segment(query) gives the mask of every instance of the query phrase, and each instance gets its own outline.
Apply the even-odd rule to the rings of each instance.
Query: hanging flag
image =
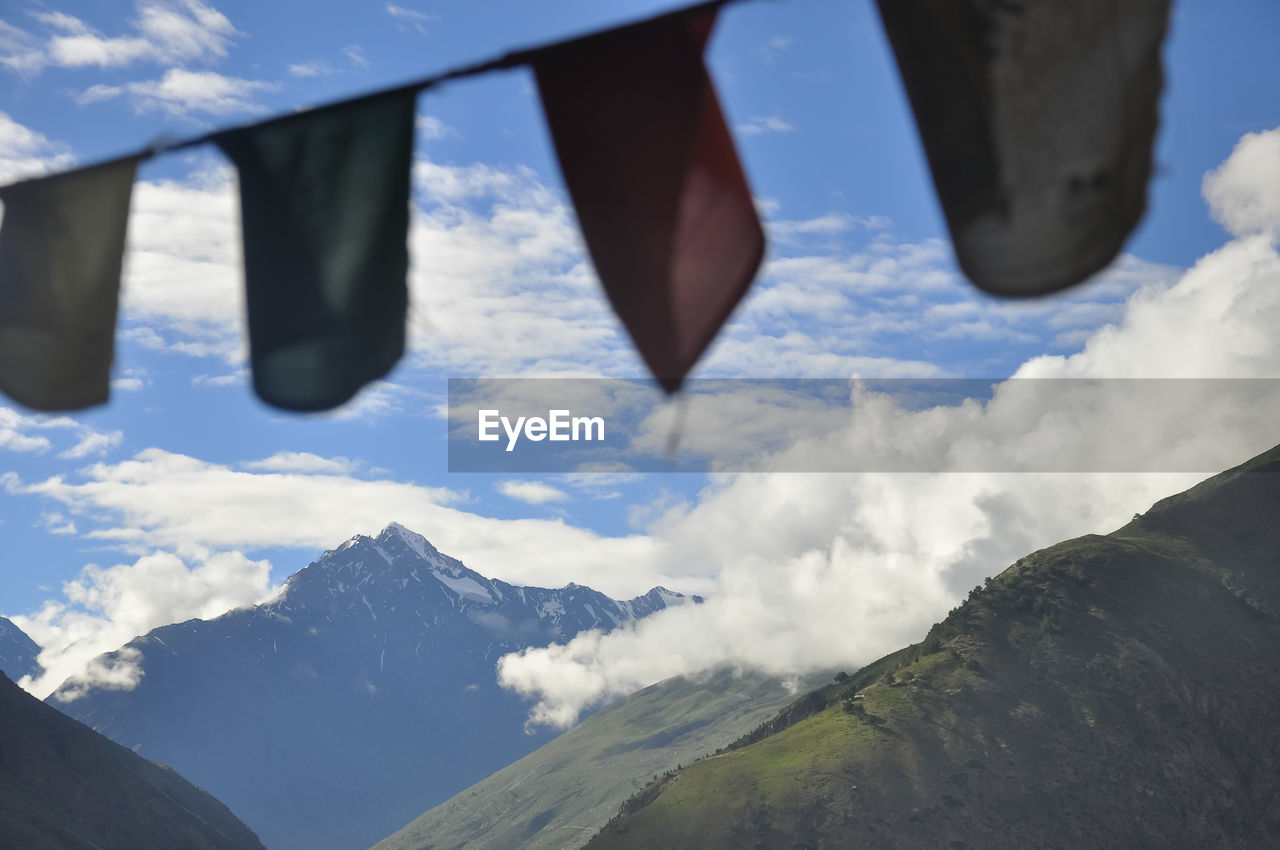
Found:
[[[364,385],[385,375],[404,353],[407,304],[409,186],[416,94],[412,89],[358,100],[221,134],[213,139],[234,162],[239,173],[250,350],[254,390],[268,404],[296,411],[323,411],[347,401]]]
[[[591,258],[612,304],[659,384],[673,393],[745,293],[762,259],[764,240],[752,199],[702,57],[716,18],[715,7],[702,7],[562,44],[533,56],[532,62],[553,141]]]
[[[988,292],[1004,295],[1041,295],[1069,287],[1108,265],[1144,213],[1162,78],[1160,50],[1167,23],[1169,0],[1063,0],[1059,2],[964,0],[877,0],[910,99],[960,266],[975,284]]]
[[[132,188],[140,155],[92,167],[0,187],[0,201],[5,206],[0,231],[0,390],[21,404],[43,411],[77,410],[108,401],[123,251]]]

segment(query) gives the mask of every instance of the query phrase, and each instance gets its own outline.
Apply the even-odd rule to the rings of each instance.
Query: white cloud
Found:
[[[786,239],[799,235],[811,235],[816,234],[829,235],[846,232],[856,224],[852,216],[840,213],[832,213],[826,215],[801,221],[774,221],[769,223],[769,234],[778,239]]]
[[[1256,235],[1234,240],[1199,260],[1173,287],[1141,289],[1127,303],[1123,320],[1094,334],[1079,353],[1069,357],[1042,356],[1029,361],[1016,373],[1018,377],[1184,377],[1203,378],[1280,376],[1273,330],[1280,321],[1280,257],[1266,236]]]
[[[560,475],[557,479],[593,500],[614,500],[622,497],[622,488],[644,479],[641,474],[627,471],[611,464],[587,464],[577,472]]]
[[[106,37],[79,19],[58,12],[39,14],[35,17],[59,32],[48,41],[46,50],[49,63],[66,67],[96,66],[102,68],[123,67],[143,60],[169,65],[189,62],[210,62],[225,57],[232,38],[238,34],[227,18],[213,7],[195,0],[180,0],[169,2],[138,2],[136,16],[132,24],[136,35]]]
[[[767,197],[753,196],[753,205],[755,206],[758,216],[762,218],[770,218],[776,215],[781,208],[781,204],[777,199]]]
[[[418,138],[424,140],[439,140],[449,138],[460,138],[457,130],[434,116],[418,115],[416,122],[416,129]]]
[[[84,520],[79,526],[95,528],[82,536],[136,554],[166,549],[184,558],[203,559],[211,552],[289,547],[313,551],[328,548],[357,533],[375,533],[393,518],[428,537],[435,545],[481,572],[519,583],[558,587],[571,579],[588,583],[609,594],[625,597],[674,580],[653,541],[637,536],[606,538],[555,520],[495,520],[452,507],[465,497],[452,491],[387,480],[363,480],[340,474],[240,470],[153,448],[117,464],[91,464],[71,479],[61,476],[26,484],[11,475],[5,483],[10,493],[43,497]]]
[[[124,377],[113,379],[110,384],[112,391],[124,391],[129,392],[142,390],[145,385],[143,379],[136,377]]]
[[[585,634],[562,646],[527,651],[501,659],[501,683],[537,700],[533,721],[566,725],[585,707],[665,678],[727,664],[753,667],[778,675],[860,665],[920,637],[965,591],[1029,551],[1085,533],[1111,531],[1158,499],[1202,479],[1203,473],[1045,473],[1061,458],[1108,460],[1108,452],[1117,468],[1140,460],[1126,453],[1146,447],[1151,456],[1210,458],[1218,469],[1233,465],[1277,442],[1280,398],[1253,398],[1207,383],[1200,389],[1225,401],[1217,405],[1174,387],[1168,400],[1183,407],[1155,413],[1121,381],[1106,387],[1112,392],[1081,392],[1068,385],[1006,382],[988,404],[912,410],[888,397],[865,397],[842,424],[810,435],[776,454],[764,469],[821,469],[866,458],[885,463],[923,457],[925,469],[1007,469],[1020,462],[1036,474],[982,472],[825,474],[781,473],[716,476],[693,504],[662,505],[645,529],[670,559],[688,571],[673,586],[690,586],[700,577],[712,582],[705,606],[663,613],[613,635]],[[1280,374],[1280,346],[1272,346],[1272,375]],[[716,452],[731,450],[707,434]]]
[[[632,627],[609,634],[586,633],[565,644],[506,656],[498,664],[502,684],[539,700],[531,717],[536,723],[570,724],[586,705],[630,692],[664,678],[728,663],[786,674],[862,664],[922,637],[931,622],[940,619],[966,588],[999,571],[1028,550],[1088,531],[1109,530],[1169,488],[1171,482],[1135,481],[1134,477],[942,475],[777,475],[733,477],[714,486],[697,505],[675,508],[654,530],[685,563],[698,563],[718,577],[705,605],[662,612]]]
[[[360,68],[367,68],[369,63],[366,57],[362,46],[355,44],[344,46],[342,51],[353,66]]]
[[[58,512],[49,512],[41,514],[40,525],[51,534],[60,535],[74,535],[78,533],[73,520]]]
[[[748,122],[734,126],[739,134],[746,136],[754,136],[772,133],[786,133],[793,132],[796,128],[780,116],[776,114],[769,116],[753,116]]]
[[[569,500],[569,494],[544,482],[534,481],[509,480],[496,483],[496,488],[506,497],[533,505],[539,505],[551,502]]]
[[[0,449],[18,452],[41,452],[46,451],[52,447],[51,441],[45,436],[27,434],[4,420],[14,412],[7,408],[0,408]]]
[[[11,618],[42,648],[38,659],[45,671],[38,678],[23,680],[22,685],[41,698],[72,676],[75,680],[64,696],[77,697],[92,685],[130,689],[138,682],[137,658],[121,657],[116,664],[94,663],[94,659],[161,625],[193,618],[212,618],[232,608],[263,602],[279,590],[269,584],[270,564],[266,561],[253,561],[236,552],[218,553],[191,567],[173,554],[158,552],[141,557],[133,563],[105,567],[86,565],[77,578],[62,585],[63,601],[48,601],[37,613]]]
[[[144,328],[128,327],[122,334],[150,348],[180,350],[199,356],[217,356],[231,364],[242,361],[245,344],[241,328],[244,300],[241,278],[241,240],[238,205],[230,169],[222,165],[213,170],[198,172],[186,181],[139,181],[134,188],[122,285],[121,306],[126,325],[144,323]],[[172,286],[173,280],[183,280],[183,287]]]
[[[922,635],[966,590],[1028,551],[1086,532],[1109,532],[1158,498],[1191,485],[1201,474],[968,474],[748,475],[716,477],[695,505],[665,506],[648,530],[669,555],[716,578],[706,605],[664,612],[614,634],[584,633],[567,644],[505,656],[499,664],[501,683],[538,700],[532,720],[565,726],[588,705],[674,675],[732,662],[780,674],[863,664]],[[990,403],[911,411],[887,397],[866,398],[845,426],[798,442],[775,457],[776,468],[805,468],[830,457],[929,456],[934,469],[982,469],[983,457],[1019,458],[1031,469],[1048,469],[1057,457],[1107,456],[1109,433],[1134,432],[1115,444],[1172,457],[1212,458],[1218,469],[1241,461],[1278,441],[1276,398],[1233,396],[1230,382],[1207,381],[1171,389],[1167,411],[1134,410],[1123,381],[1108,385],[1110,392],[1068,395],[1050,410],[1035,398],[1047,386],[1028,381],[1003,383]],[[1280,378],[1280,257],[1273,238],[1242,226],[1243,235],[1203,258],[1174,284],[1142,287],[1128,299],[1121,322],[1097,330],[1080,353],[1067,357],[1036,357],[1017,376],[1045,378]],[[1265,222],[1252,194],[1229,191],[1220,183],[1205,189],[1225,221]],[[1243,144],[1217,174],[1232,175],[1257,152]],[[1058,383],[1047,390],[1071,392],[1072,385]]]
[[[326,458],[307,452],[282,451],[262,460],[242,463],[243,468],[254,471],[281,472],[297,472],[309,474],[321,474],[344,475],[350,474],[358,468],[359,464],[345,457]]]
[[[859,228],[867,230],[884,230],[892,226],[892,221],[883,216],[855,216],[845,213],[834,212],[812,218],[801,220],[776,220],[768,222],[767,233],[771,242],[778,242],[790,245],[800,245],[815,237],[834,237],[842,235]]]
[[[1203,182],[1203,192],[1214,216],[1234,236],[1266,234],[1273,240],[1280,234],[1280,128],[1264,132],[1247,134],[1241,138],[1228,160],[1222,166],[1206,175]]]
[[[89,33],[54,37],[49,44],[49,54],[53,64],[69,67],[93,65],[103,68],[128,65],[151,54],[153,48],[142,38],[104,38],[96,34]]]
[[[223,387],[247,383],[249,379],[248,370],[240,370],[233,373],[221,375],[215,375],[199,374],[192,377],[191,382],[193,386],[200,386]]]
[[[0,407],[0,449],[28,453],[40,453],[53,449],[54,443],[46,434],[61,437],[65,435],[73,436],[77,442],[58,456],[75,459],[103,451],[118,444],[123,436],[119,431],[103,433],[66,416],[51,416],[43,414],[24,414],[12,408]]]
[[[102,432],[91,431],[84,434],[74,446],[59,454],[60,459],[80,459],[95,455],[100,455],[120,444],[123,438],[122,431]]]
[[[288,73],[293,76],[303,78],[326,76],[333,74],[334,70],[323,61],[314,61],[316,62],[298,63],[294,63],[287,66]]]
[[[6,183],[21,178],[34,177],[73,166],[75,160],[65,145],[50,140],[45,136],[13,120],[7,113],[0,111],[0,183]]]
[[[122,95],[125,91],[124,87],[101,84],[96,84],[76,95],[75,100],[81,106],[111,99]]]
[[[435,16],[412,9],[394,4],[388,3],[385,10],[397,23],[401,28],[411,28],[424,36],[428,34],[427,24],[432,23],[439,19]]]
[[[574,219],[558,194],[549,190],[529,168],[501,169],[485,165],[447,166],[420,159],[413,168],[419,206],[410,233],[412,332],[417,363],[434,369],[485,375],[536,375],[641,374],[642,366],[601,295],[585,258]],[[553,350],[546,345],[548,338],[557,340]]]
[[[19,74],[28,76],[39,72],[47,63],[47,58],[44,52],[42,42],[31,34],[0,19],[0,65]]]
[[[944,264],[951,256],[950,245],[943,240],[932,239],[919,243],[897,243],[886,240],[875,241],[864,251],[847,255],[822,255],[779,258],[768,263],[767,275],[780,283],[801,286],[807,289],[824,288],[839,292],[861,292],[910,289],[917,292],[943,288],[956,281],[956,275],[945,269]]]
[[[256,93],[276,89],[276,84],[227,76],[211,71],[190,71],[180,68],[169,68],[160,80],[127,83],[124,87],[136,109],[141,112],[161,111],[176,115],[200,112],[216,115],[227,115],[242,112],[256,112],[262,109],[253,99]],[[95,89],[90,89],[79,97],[82,101]]]

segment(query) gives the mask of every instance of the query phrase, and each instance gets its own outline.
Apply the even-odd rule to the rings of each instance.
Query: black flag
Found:
[[[385,375],[404,353],[407,304],[409,185],[416,97],[413,91],[363,99],[222,134],[215,139],[239,170],[250,351],[255,392],[267,403],[293,411],[327,410],[349,400],[363,385]]]

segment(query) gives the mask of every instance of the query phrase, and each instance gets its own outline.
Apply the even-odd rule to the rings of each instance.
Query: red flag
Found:
[[[674,392],[747,290],[763,256],[764,239],[749,190],[702,56],[717,16],[714,7],[675,14],[576,40],[538,54],[532,61],[557,155],[593,262],[613,306],[658,382],[669,392]]]

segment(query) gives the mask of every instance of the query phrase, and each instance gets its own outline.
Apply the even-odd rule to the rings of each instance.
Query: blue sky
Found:
[[[157,624],[258,601],[323,549],[398,520],[480,571],[511,581],[558,585],[573,580],[622,596],[661,583],[730,600],[709,614],[677,614],[622,643],[592,642],[512,662],[507,681],[544,698],[545,718],[563,722],[583,702],[686,669],[668,662],[692,631],[714,648],[690,664],[732,661],[779,669],[863,661],[916,636],[972,583],[1028,549],[1077,532],[1103,531],[1189,479],[1153,476],[1101,480],[807,476],[600,475],[556,476],[449,475],[441,410],[447,377],[643,376],[639,361],[606,306],[579,243],[529,72],[522,69],[455,83],[420,96],[414,194],[411,349],[396,371],[339,412],[321,416],[288,415],[257,403],[246,384],[234,174],[212,148],[176,153],[144,164],[135,190],[112,402],[104,408],[66,417],[39,417],[10,405],[1,412],[0,608],[47,645],[58,677]],[[1274,314],[1274,244],[1280,75],[1273,48],[1280,8],[1270,1],[1177,4],[1165,53],[1167,78],[1149,211],[1119,262],[1092,282],[1059,297],[1015,304],[979,294],[957,274],[917,138],[873,4],[794,0],[735,4],[723,11],[707,58],[770,239],[767,263],[753,290],[694,374],[706,377],[1005,377],[1020,374],[1119,377],[1280,377],[1280,363],[1264,321]],[[467,62],[671,8],[654,2],[324,3],[205,3],[194,0],[11,1],[0,15],[0,181],[129,152],[162,135],[186,136],[378,88]],[[639,653],[641,643],[655,660],[643,674],[570,693],[555,691],[577,669],[608,676],[610,653]],[[854,628],[813,613],[826,597],[865,612]],[[774,654],[742,636],[775,619],[774,639]],[[900,410],[880,422],[889,434],[909,427]],[[809,592],[827,582],[852,594]],[[1238,151],[1211,187],[1203,181]],[[1260,430],[1250,447],[1277,442]]]

